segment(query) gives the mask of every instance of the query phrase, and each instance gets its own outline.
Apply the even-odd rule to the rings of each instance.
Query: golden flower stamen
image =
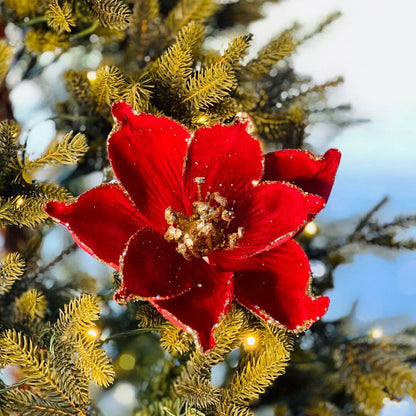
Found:
[[[196,178],[195,181],[198,186],[198,195],[200,200],[193,202],[192,206],[193,210],[193,214],[189,217],[168,207],[165,212],[165,218],[169,226],[164,236],[167,241],[177,243],[177,251],[185,257],[185,259],[190,260],[194,257],[200,258],[207,255],[213,251],[219,249],[233,249],[236,245],[238,239],[242,237],[243,231],[242,227],[238,228],[237,232],[231,233],[227,233],[230,224],[234,217],[233,211],[227,208],[227,199],[223,197],[217,192],[207,195],[206,201],[201,201],[201,184],[204,183],[204,178]]]

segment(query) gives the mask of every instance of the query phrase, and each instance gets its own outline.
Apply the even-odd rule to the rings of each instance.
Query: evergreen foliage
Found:
[[[0,82],[3,81],[7,74],[13,55],[13,50],[12,46],[8,45],[5,40],[0,40]]]
[[[5,400],[2,411],[6,414],[16,411],[32,415],[56,414],[69,415],[87,415],[90,400],[88,390],[88,382],[93,381],[106,387],[113,382],[114,372],[107,356],[100,348],[96,338],[89,334],[88,330],[98,318],[99,310],[96,299],[89,295],[82,295],[69,303],[60,313],[59,320],[51,327],[45,324],[35,340],[16,329],[5,329],[0,336],[0,366],[17,365],[22,379],[12,388],[3,388],[0,392]],[[35,290],[31,290],[20,296],[15,305],[16,315],[25,319],[42,321],[47,306],[42,293]],[[18,385],[24,385],[25,389],[18,389]]]
[[[0,266],[0,366],[17,365],[19,370],[17,383],[8,386],[0,380],[0,416],[13,414],[32,415],[95,415],[95,409],[87,388],[91,381],[107,389],[114,381],[116,374],[109,358],[100,346],[107,343],[119,356],[130,351],[137,361],[132,371],[123,369],[115,358],[117,378],[136,384],[139,404],[134,414],[142,416],[250,416],[261,403],[273,403],[276,416],[303,414],[313,416],[376,415],[386,401],[416,396],[415,354],[416,334],[411,329],[399,337],[384,337],[377,341],[368,336],[351,337],[348,318],[331,323],[318,323],[305,335],[306,343],[234,304],[215,332],[216,346],[204,354],[196,348],[190,335],[167,322],[149,302],[139,301],[115,315],[108,288],[102,290],[104,315],[99,324],[111,334],[98,340],[99,299],[81,292],[95,292],[95,279],[79,272],[75,265],[67,266],[67,281],[53,274],[53,269],[75,246],[66,249],[54,259],[44,263],[40,249],[51,224],[43,208],[48,200],[70,201],[90,173],[101,172],[106,182],[113,179],[106,153],[106,139],[111,129],[110,105],[116,100],[126,100],[136,111],[168,116],[186,125],[189,130],[218,123],[233,123],[237,118],[251,121],[254,133],[267,145],[276,148],[304,148],[308,125],[322,121],[342,128],[356,121],[348,118],[349,105],[327,106],[326,92],[343,82],[341,76],[320,84],[295,72],[289,59],[295,48],[321,33],[340,16],[337,12],[329,16],[308,34],[300,36],[298,24],[276,36],[247,61],[252,35],[234,31],[262,17],[264,0],[217,1],[211,0],[0,0],[3,22],[14,24],[19,42],[0,39],[0,113],[9,119],[0,121],[0,224],[6,248]],[[79,47],[83,54],[95,49],[102,58],[100,66],[76,65],[64,74],[68,97],[56,106],[57,136],[40,158],[28,155],[25,140],[31,140],[14,120],[5,80],[9,72],[20,68],[22,79],[35,79],[46,69],[38,58],[45,50],[54,52],[55,61]],[[350,260],[356,251],[373,245],[387,249],[416,249],[415,240],[401,235],[416,223],[415,215],[400,216],[384,224],[375,217],[387,200],[382,201],[359,220],[351,234],[342,233],[318,250],[313,244],[314,236],[300,235],[299,239],[311,259],[323,261],[329,272],[313,286],[318,295],[333,286],[333,273],[337,266]],[[229,38],[233,36],[221,51],[209,49],[209,39],[216,35]],[[225,380],[219,385],[213,385],[211,376],[217,365],[225,369]],[[48,166],[61,184],[37,180]],[[59,168],[63,165],[74,165],[71,171]]]
[[[72,137],[72,132],[65,134],[62,140],[53,142],[44,155],[34,160],[30,160],[23,146],[19,143],[20,129],[15,121],[5,120],[0,123],[0,165],[2,169],[0,173],[0,226],[12,225],[32,227],[47,220],[47,216],[44,210],[44,205],[50,199],[67,200],[71,197],[67,190],[51,183],[40,183],[33,179],[33,174],[37,169],[46,166],[73,164],[88,150],[84,135],[79,133]]]
[[[66,2],[63,3],[62,7],[59,5],[58,0],[53,0],[49,5],[47,12],[45,14],[49,26],[58,32],[71,32],[71,26],[75,26],[75,21],[73,17],[71,8],[70,3]]]
[[[7,293],[10,289],[15,281],[23,275],[25,266],[25,262],[19,253],[9,253],[6,257],[0,264],[0,277],[1,281],[0,288],[0,294]]]

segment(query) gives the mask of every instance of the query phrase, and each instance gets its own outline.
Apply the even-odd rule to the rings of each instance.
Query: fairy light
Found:
[[[246,342],[248,346],[254,346],[256,343],[256,339],[254,338],[256,337],[250,336],[246,338]]]
[[[208,116],[204,115],[200,115],[202,116],[199,116],[197,120],[197,124],[200,125],[206,124],[209,120]]]
[[[318,231],[318,227],[316,223],[312,221],[305,226],[304,231],[304,232],[307,236],[312,237],[316,235]]]
[[[383,335],[383,329],[379,326],[375,326],[371,331],[369,335],[373,338],[377,339],[382,337]]]
[[[96,80],[97,76],[96,71],[88,71],[87,73],[87,77],[90,82],[92,82]]]
[[[243,341],[245,349],[248,350],[252,350],[256,348],[258,344],[258,338],[255,334],[251,334],[247,336],[246,336]]]
[[[15,207],[18,208],[19,208],[24,204],[25,200],[24,198],[20,196],[15,202]]]
[[[98,339],[99,335],[99,331],[97,327],[94,326],[94,327],[89,328],[87,332],[87,333],[91,338]]]

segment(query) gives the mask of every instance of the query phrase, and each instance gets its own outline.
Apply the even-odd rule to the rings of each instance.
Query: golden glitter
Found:
[[[198,188],[198,195],[200,200],[193,202],[192,206],[193,210],[193,215],[188,217],[181,213],[175,211],[170,207],[165,210],[165,218],[169,226],[164,236],[167,241],[177,243],[177,251],[185,257],[185,259],[190,260],[194,257],[201,258],[218,249],[233,249],[236,245],[238,239],[242,237],[243,230],[240,226],[236,232],[232,233],[227,233],[230,223],[234,217],[233,212],[227,208],[227,200],[217,192],[208,195],[205,202],[201,201],[201,185],[205,182],[204,178],[195,178]]]

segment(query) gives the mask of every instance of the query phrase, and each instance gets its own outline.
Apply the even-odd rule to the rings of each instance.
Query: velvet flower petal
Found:
[[[265,155],[265,165],[264,180],[281,181],[286,181],[292,183],[307,192],[317,194],[327,201],[331,191],[334,182],[335,176],[340,160],[341,155],[339,151],[335,149],[330,149],[322,156],[317,156],[308,151],[290,149],[273,152]]]
[[[64,202],[52,201],[46,205],[46,212],[68,228],[76,242],[87,252],[115,269],[119,269],[119,259],[129,239],[139,229],[147,225],[139,214],[134,206],[121,187],[117,184],[106,184],[95,188],[81,195],[76,202],[68,204]]]
[[[232,273],[220,271],[210,266],[204,260],[196,259],[191,262],[192,266],[192,289],[182,295],[172,299],[166,300],[157,300],[152,302],[163,316],[181,328],[193,334],[203,350],[211,349],[215,344],[215,340],[213,334],[215,327],[224,316],[230,307],[233,296],[233,284]]]
[[[264,160],[259,143],[246,131],[246,124],[239,123],[229,126],[220,125],[197,130],[193,136],[181,125],[168,118],[144,114],[136,115],[126,103],[118,102],[111,109],[118,122],[108,140],[108,156],[120,184],[103,185],[85,193],[74,203],[50,202],[46,211],[70,230],[78,244],[92,254],[120,271],[123,283],[114,298],[121,302],[138,299],[149,300],[167,319],[192,334],[204,351],[215,345],[213,332],[234,299],[262,318],[274,320],[289,329],[305,328],[324,314],[328,306],[327,297],[314,298],[310,292],[310,270],[307,257],[298,244],[292,240],[308,221],[322,209],[331,190],[339,160],[339,152],[330,149],[322,158],[305,151],[287,150],[267,154]]]
[[[192,263],[184,259],[184,257],[177,252],[174,245],[169,243],[155,231],[150,229],[142,229],[133,236],[128,243],[122,259],[120,269],[122,277],[122,284],[115,296],[116,301],[125,302],[132,299],[139,299],[168,298],[177,296],[191,289],[191,279]]]
[[[310,279],[311,275],[308,258],[300,246],[295,241],[291,240],[273,249],[242,261],[235,261],[228,264],[228,268],[235,270],[235,300],[266,320],[271,319],[291,330],[304,330],[326,313],[330,300],[326,297],[313,298],[310,293]]]
[[[222,250],[214,251],[209,257],[215,264],[220,258],[229,259],[236,259],[254,255],[262,251],[269,249],[274,245],[281,244],[295,235],[306,223],[310,214],[317,214],[324,207],[324,200],[318,196],[305,193],[295,186],[280,182],[265,182],[254,187],[234,208],[235,220],[231,223],[230,233],[241,227],[243,235],[237,242],[237,246],[231,250]]]
[[[230,126],[217,125],[212,127],[197,130],[190,144],[187,155],[184,179],[186,192],[192,203],[201,198],[205,200],[207,193],[211,194],[217,191],[223,197],[227,199],[229,206],[233,206],[234,202],[244,196],[261,178],[263,171],[263,157],[259,142],[249,135],[246,129],[246,124],[238,123]]]
[[[108,143],[108,150],[109,158],[116,176],[132,198],[138,209],[155,229],[162,231],[167,226],[164,217],[166,208],[169,207],[186,213],[187,209],[183,204],[182,175],[184,160],[187,149],[187,141],[191,136],[183,126],[168,118],[145,114],[135,115],[127,104],[123,102],[118,102],[112,106],[113,113],[119,123],[118,130],[111,134]]]

